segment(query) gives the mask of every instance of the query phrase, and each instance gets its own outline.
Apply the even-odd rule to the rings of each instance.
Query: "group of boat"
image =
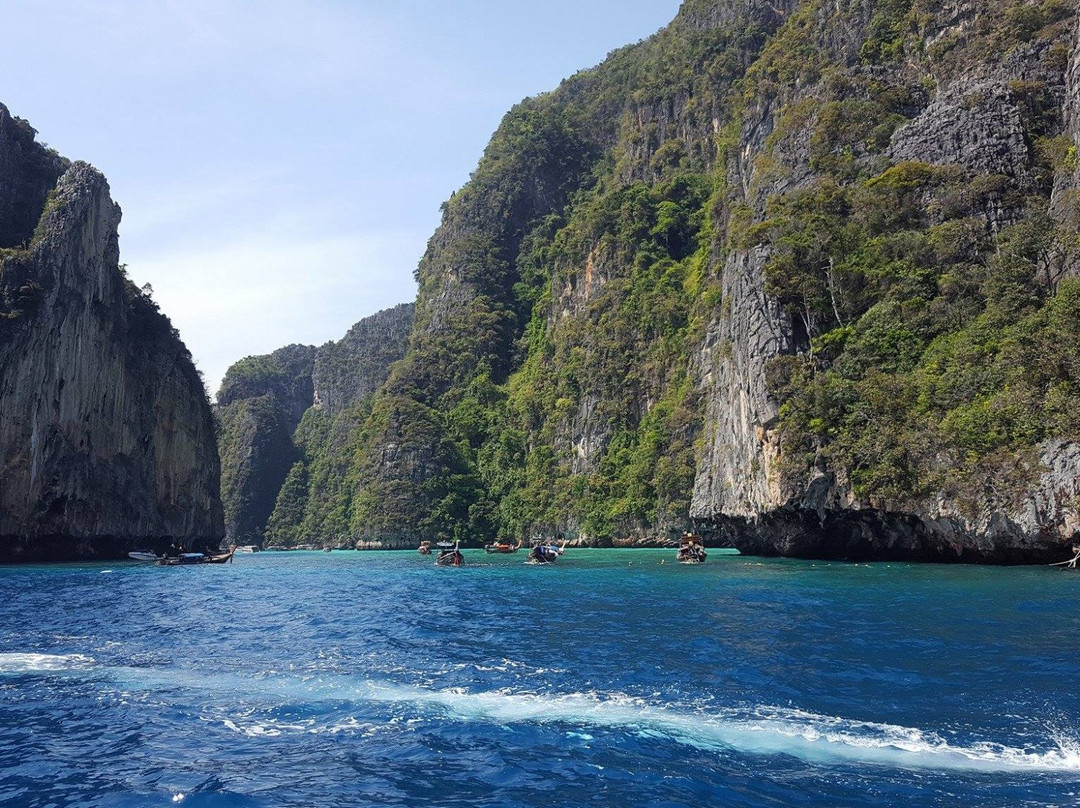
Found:
[[[460,542],[439,541],[434,543],[426,540],[419,543],[418,552],[422,555],[430,555],[437,551],[435,566],[460,566],[464,564],[464,557],[460,549]],[[566,542],[557,543],[534,538],[525,563],[536,564],[552,563],[565,552]],[[518,552],[524,544],[521,540],[514,542],[498,540],[484,546],[485,551],[490,554],[509,554]]]
[[[426,540],[419,543],[418,552],[422,555],[430,555],[436,552],[435,566],[463,566],[464,556],[460,549],[460,542],[441,541],[432,543]],[[531,543],[525,563],[536,565],[553,563],[564,554],[567,545],[566,541],[558,542],[535,537]],[[679,543],[676,562],[684,564],[703,564],[707,557],[702,538],[694,534],[685,533]],[[514,542],[499,540],[484,546],[486,553],[510,554],[515,553],[522,548],[523,544],[521,540]]]
[[[250,553],[259,550],[254,546],[234,546],[226,553],[182,552],[178,550],[171,554],[157,554],[148,550],[129,551],[128,556],[134,560],[156,563],[163,566],[183,566],[207,564],[223,564],[231,562],[235,553]],[[423,555],[435,555],[435,565],[459,567],[466,563],[459,542],[440,541],[434,542],[425,540],[420,543],[417,551]],[[532,540],[525,563],[536,565],[555,563],[565,552],[567,543],[537,537]],[[701,537],[686,532],[680,541],[677,556],[678,564],[700,564],[705,562],[707,555]],[[483,546],[487,553],[506,554],[517,553],[524,544],[520,539],[515,542],[499,540]]]
[[[149,550],[130,551],[128,555],[132,560],[155,563],[164,566],[189,566],[207,564],[225,564],[231,562],[235,553],[257,553],[261,549],[256,545],[234,546],[227,553],[181,552],[175,548],[173,554],[158,554]],[[436,554],[434,565],[459,567],[466,563],[459,542],[440,541],[434,542],[425,540],[420,543],[417,551],[423,555]],[[525,563],[537,565],[554,563],[564,554],[567,542],[559,544],[552,540],[533,538]],[[692,565],[705,563],[707,555],[702,538],[687,531],[680,540],[676,559],[678,563]],[[506,554],[517,553],[524,544],[520,539],[515,542],[497,540],[484,546],[486,553]],[[1072,550],[1074,555],[1071,559],[1049,565],[1070,570],[1078,569],[1080,562],[1080,545],[1073,545]]]

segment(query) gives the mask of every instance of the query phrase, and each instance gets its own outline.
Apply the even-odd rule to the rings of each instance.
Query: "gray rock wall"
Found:
[[[139,545],[162,549],[174,540],[189,546],[215,547],[224,535],[213,422],[203,386],[187,352],[166,317],[119,272],[117,228],[121,216],[102,175],[85,163],[74,163],[58,180],[29,250],[6,256],[0,275],[0,287],[37,289],[23,309],[9,310],[0,337],[0,561],[116,556]]]
[[[387,377],[391,364],[404,356],[414,317],[414,304],[403,304],[370,316],[355,324],[341,340],[320,346],[291,345],[267,355],[244,359],[229,368],[219,392],[217,412],[221,426],[219,445],[223,465],[222,488],[228,541],[240,543],[261,543],[290,469],[303,458],[293,438],[305,414],[310,411],[331,420],[346,415],[346,410],[370,398]],[[336,453],[337,445],[321,448],[324,453]],[[338,441],[338,429],[332,429],[330,442]],[[340,425],[346,431],[352,428],[351,422]],[[305,538],[314,542],[324,537],[310,536]],[[303,511],[302,502],[290,505]]]
[[[768,360],[807,349],[796,327],[764,290],[764,268],[769,257],[759,248],[735,248],[723,264],[723,307],[710,324],[695,361],[706,406],[704,440],[690,513],[701,530],[714,539],[753,554],[810,557],[1013,563],[1059,560],[1080,528],[1077,493],[1080,482],[1080,456],[1074,444],[1055,440],[1039,447],[1034,481],[1027,489],[960,506],[942,497],[930,502],[872,503],[856,500],[842,470],[810,469],[800,476],[784,470],[780,438],[775,430],[778,411],[764,384]],[[1065,71],[1057,68],[1047,48],[1019,44],[1005,56],[954,73],[943,67],[929,96],[913,110],[913,118],[895,131],[885,156],[891,161],[910,160],[961,167],[973,174],[1004,175],[1021,195],[1037,192],[1039,180],[1033,137],[1062,132],[1080,145],[1080,57],[1075,39],[1065,44],[1070,55]],[[829,97],[821,85],[783,88],[783,97],[760,98],[746,110],[739,153],[732,160],[728,182],[733,202],[749,205],[762,221],[766,196],[814,179],[806,139],[796,135],[770,143],[781,107],[804,98]],[[844,31],[822,18],[820,45],[849,70],[873,70],[876,81],[924,87],[927,76],[910,74],[911,64],[869,68],[857,64],[857,45],[866,35],[851,16]],[[973,2],[942,3],[926,26],[926,45],[973,31],[988,10]],[[1051,109],[1047,132],[1032,132],[1024,95],[1032,91],[1053,102],[1062,113],[1056,122]],[[1080,171],[1057,172],[1052,207],[1063,220],[1067,213],[1066,197],[1079,185]],[[786,170],[777,178],[758,178],[754,172],[755,159],[766,153]],[[1009,223],[1017,211],[986,210],[987,227],[995,230]]]
[[[341,340],[329,343],[319,348],[313,370],[313,405],[333,417],[348,407],[372,395],[385,380],[390,365],[405,355],[414,318],[415,304],[407,303],[382,311],[363,319],[352,327]]]
[[[0,248],[15,248],[29,243],[49,193],[71,163],[35,142],[35,131],[26,121],[12,117],[6,107],[0,103]]]
[[[725,264],[723,278],[724,308],[710,324],[697,359],[706,411],[703,447],[696,476],[690,514],[693,519],[706,519],[719,515],[751,518],[784,502],[778,467],[779,438],[775,431],[779,409],[765,387],[765,366],[770,359],[795,350],[791,322],[765,293],[763,269],[767,257],[760,249],[747,252],[733,252]]]
[[[1043,471],[1029,490],[1001,498],[987,497],[974,515],[942,497],[919,508],[890,509],[852,500],[835,478],[824,474],[808,485],[801,498],[765,510],[749,519],[726,515],[711,518],[704,523],[706,533],[712,540],[738,547],[742,552],[756,555],[872,561],[893,560],[950,563],[1053,563],[1070,557],[1072,544],[1080,533],[1080,472],[1080,445],[1055,440],[1039,448],[1038,462]]]
[[[227,407],[234,403],[267,395],[273,396],[283,410],[284,415],[290,426],[290,431],[296,427],[304,413],[311,405],[314,394],[312,375],[319,349],[312,346],[293,344],[277,350],[267,356],[249,357],[248,361],[237,363],[228,369],[217,396],[218,407]]]
[[[1063,113],[1063,135],[1071,140],[1073,146],[1080,149],[1080,19],[1065,70]],[[1056,173],[1051,202],[1051,209],[1056,219],[1066,225],[1075,228],[1080,224],[1080,160],[1075,165],[1060,167]],[[1075,277],[1080,271],[1080,263],[1074,257],[1067,268],[1067,274]]]

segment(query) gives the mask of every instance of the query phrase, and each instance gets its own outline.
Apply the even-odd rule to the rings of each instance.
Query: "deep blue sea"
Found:
[[[553,566],[528,567],[524,552],[501,557],[468,550],[463,568],[439,568],[415,552],[264,553],[237,557],[233,565],[177,568],[125,563],[0,568],[0,806],[899,806],[1080,806],[1080,574],[1048,569],[825,563],[755,559],[714,550],[703,567],[677,566],[673,551],[571,549]]]

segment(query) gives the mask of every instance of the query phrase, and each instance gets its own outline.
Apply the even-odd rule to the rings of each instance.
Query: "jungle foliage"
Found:
[[[702,436],[702,406],[694,361],[708,325],[731,315],[719,278],[730,254],[766,254],[765,290],[790,319],[796,350],[769,363],[767,383],[778,402],[784,471],[794,478],[820,468],[844,474],[858,496],[892,504],[945,493],[962,502],[980,495],[973,482],[1034,473],[1033,449],[1049,437],[1080,437],[1079,281],[1069,276],[1080,260],[1080,202],[1071,191],[1050,196],[1056,181],[1077,171],[1077,146],[1063,133],[1059,99],[1044,81],[1012,81],[1007,100],[1021,112],[1030,178],[889,157],[895,132],[927,107],[938,85],[980,64],[1000,65],[1026,47],[1051,70],[1064,70],[1067,56],[1057,47],[1076,10],[1067,0],[1005,0],[981,10],[967,27],[952,25],[929,0],[805,0],[770,29],[766,14],[705,0],[687,0],[673,26],[510,110],[468,184],[450,199],[418,270],[417,318],[408,354],[374,397],[336,417],[309,410],[295,435],[300,454],[280,491],[267,534],[276,540],[393,535],[480,540],[562,530],[600,539],[684,528]]]

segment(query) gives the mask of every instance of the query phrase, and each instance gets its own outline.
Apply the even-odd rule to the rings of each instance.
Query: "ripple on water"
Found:
[[[741,805],[904,806],[1069,804],[1080,776],[1076,694],[1060,685],[1080,675],[1071,578],[1016,571],[755,561],[721,553],[700,569],[659,564],[665,553],[645,551],[570,551],[553,569],[530,569],[511,556],[455,570],[438,570],[411,553],[257,554],[216,570],[77,567],[0,570],[8,600],[0,642],[0,804],[36,806],[219,805]],[[1047,613],[1058,615],[1054,635],[1044,631]]]

